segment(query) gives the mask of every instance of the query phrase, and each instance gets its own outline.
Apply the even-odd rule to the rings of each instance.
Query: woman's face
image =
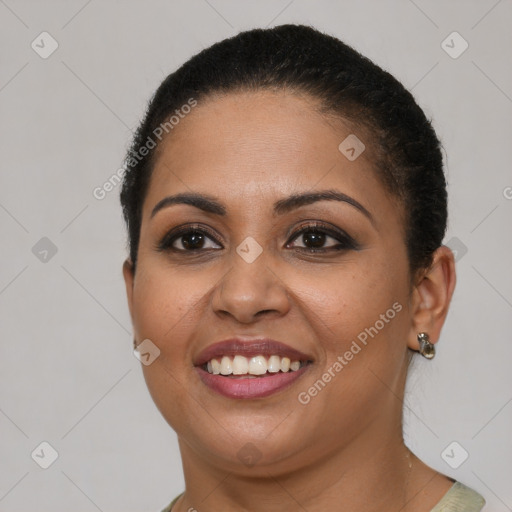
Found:
[[[361,131],[355,134],[367,148],[357,157],[362,146],[355,146],[352,132],[343,123],[332,124],[314,110],[308,99],[285,93],[261,92],[231,94],[199,103],[162,142],[144,203],[136,273],[125,264],[125,276],[136,341],[161,352],[150,364],[142,366],[149,390],[161,413],[178,434],[183,455],[233,471],[254,471],[272,463],[273,473],[308,464],[344,448],[362,436],[380,436],[399,425],[401,412],[400,394],[407,363],[407,342],[413,337],[409,274],[401,211],[372,170],[372,146]],[[212,375],[203,364],[213,354],[226,371],[236,353],[239,375]],[[205,196],[214,203],[197,203],[163,200],[178,194]],[[296,372],[286,372],[286,356],[307,363]],[[288,346],[248,345],[263,338],[275,340]],[[246,360],[255,372],[268,370],[264,375],[247,377]],[[328,199],[313,195],[327,191],[339,194]],[[216,345],[237,337],[238,344]],[[292,196],[307,198],[289,201]],[[183,228],[197,231],[185,234]]]

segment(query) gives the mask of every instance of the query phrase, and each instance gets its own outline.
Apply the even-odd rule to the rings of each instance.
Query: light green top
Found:
[[[485,504],[485,499],[478,493],[474,490],[457,481],[453,485],[430,512],[480,512]],[[171,512],[172,507],[183,493],[175,498],[162,512]]]
[[[430,512],[480,512],[485,504],[485,499],[478,493],[474,490],[457,481],[456,481],[450,489]]]

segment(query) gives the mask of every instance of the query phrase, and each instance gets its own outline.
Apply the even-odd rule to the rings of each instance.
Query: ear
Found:
[[[439,339],[441,330],[446,318],[456,282],[455,262],[453,253],[449,247],[443,245],[434,252],[432,265],[420,278],[413,289],[411,308],[412,322],[407,344],[409,348],[418,351],[420,347],[416,336],[421,332],[426,332],[429,336],[431,343],[436,343]]]
[[[123,274],[125,283],[128,305],[131,317],[133,323],[133,298],[134,276],[134,266],[129,257],[123,262]]]

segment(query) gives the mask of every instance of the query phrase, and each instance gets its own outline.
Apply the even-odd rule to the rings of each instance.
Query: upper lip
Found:
[[[194,366],[200,366],[215,358],[219,358],[223,356],[227,356],[242,355],[246,357],[253,357],[259,355],[278,355],[281,357],[287,357],[294,361],[311,361],[312,357],[281,342],[269,338],[247,339],[236,337],[211,344],[199,353],[194,361]]]

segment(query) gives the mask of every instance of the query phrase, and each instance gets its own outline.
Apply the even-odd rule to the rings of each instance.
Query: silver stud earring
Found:
[[[428,359],[432,359],[435,355],[435,345],[430,342],[428,334],[423,331],[416,336],[420,346],[419,351],[421,355]]]

